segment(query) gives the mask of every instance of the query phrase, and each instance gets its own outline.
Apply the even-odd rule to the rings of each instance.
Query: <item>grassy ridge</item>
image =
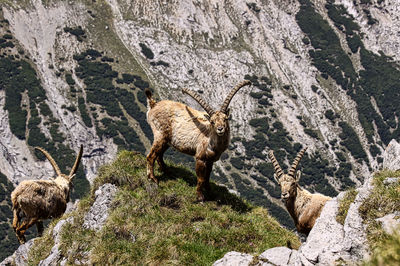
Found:
[[[64,227],[62,233],[61,251],[71,264],[83,257],[83,253],[90,250],[90,261],[95,264],[180,264],[209,265],[231,250],[250,253],[260,253],[271,247],[289,245],[297,249],[300,243],[294,234],[282,228],[276,220],[269,215],[266,209],[255,207],[228,192],[225,188],[212,184],[211,200],[203,204],[197,203],[195,191],[196,178],[192,172],[181,166],[170,166],[168,174],[156,173],[161,181],[158,187],[147,179],[145,165],[145,158],[137,153],[122,151],[114,162],[101,168],[99,175],[95,181],[92,194],[81,201],[81,207],[73,214],[75,222]],[[121,187],[114,200],[112,209],[106,224],[100,232],[83,229],[82,225],[84,215],[93,201],[95,189],[104,183],[113,183]],[[34,246],[40,246],[41,237]],[[36,256],[31,252],[31,257]]]

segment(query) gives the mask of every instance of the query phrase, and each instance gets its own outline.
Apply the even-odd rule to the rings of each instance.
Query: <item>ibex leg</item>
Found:
[[[210,182],[210,176],[212,171],[213,163],[214,162],[207,162],[206,165],[206,173],[205,182],[204,186],[206,191],[209,192],[211,191]]]
[[[38,235],[40,238],[43,234],[44,228],[43,223],[42,221],[38,221],[36,224]]]
[[[158,183],[158,180],[155,178],[154,173],[154,163],[156,159],[159,155],[162,150],[162,149],[165,144],[166,143],[162,140],[157,140],[155,139],[150,151],[148,155],[147,156],[147,174],[148,178],[153,180],[154,182]]]
[[[197,193],[197,199],[200,201],[204,201],[205,199],[203,192],[204,187],[207,182],[207,165],[205,161],[198,159],[196,161],[196,165],[197,185],[196,189]]]
[[[20,244],[24,244],[26,241],[25,237],[24,235],[27,229],[29,228],[39,220],[36,218],[30,218],[32,219],[26,218],[22,223],[16,230],[16,232],[18,239],[20,243]]]
[[[162,147],[158,156],[157,157],[157,161],[160,167],[160,170],[163,172],[165,172],[167,167],[166,166],[166,165],[163,159],[163,156],[165,152],[168,148],[169,147],[168,144],[165,143]]]

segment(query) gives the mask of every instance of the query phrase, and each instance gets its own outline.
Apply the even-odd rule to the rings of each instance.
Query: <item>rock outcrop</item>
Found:
[[[391,140],[386,149],[383,158],[383,169],[391,170],[393,171],[400,170],[400,145],[395,139]]]
[[[227,265],[236,266],[243,266],[248,265],[252,262],[253,258],[253,256],[248,254],[232,251],[233,252],[228,252],[224,257],[214,263],[213,266],[223,266]]]
[[[241,254],[241,257],[245,258],[249,261],[257,260],[259,265],[333,265],[336,261],[357,262],[366,257],[368,250],[366,243],[365,227],[359,214],[358,209],[364,199],[368,196],[371,189],[371,184],[372,178],[369,178],[363,187],[359,188],[356,198],[350,207],[344,225],[342,225],[336,221],[339,203],[344,193],[339,194],[338,196],[327,202],[320,216],[317,220],[306,241],[297,251],[284,247],[280,247],[269,249],[264,252],[257,258],[250,258],[245,254]],[[227,256],[218,261],[218,265],[230,265],[236,261],[236,257],[227,252]],[[250,265],[244,263],[240,265]]]
[[[84,219],[83,228],[90,229],[98,231],[102,228],[108,217],[108,212],[115,195],[118,189],[115,185],[111,184],[104,184],[96,190],[95,195],[95,201],[86,215],[85,215]]]

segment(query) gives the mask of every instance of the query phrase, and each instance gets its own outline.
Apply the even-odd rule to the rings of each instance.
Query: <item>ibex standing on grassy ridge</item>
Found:
[[[252,83],[246,80],[238,84],[229,94],[218,111],[214,110],[195,92],[185,88],[182,91],[195,99],[202,107],[206,112],[201,112],[191,108],[184,104],[177,102],[166,100],[155,102],[150,91],[146,89],[146,95],[148,99],[148,107],[147,120],[151,127],[154,135],[154,139],[153,144],[147,158],[147,173],[148,177],[158,183],[153,171],[156,158],[163,172],[165,168],[165,164],[163,160],[163,155],[169,146],[171,146],[183,153],[194,156],[196,160],[197,194],[199,200],[204,201],[203,188],[210,190],[209,179],[213,164],[228,147],[230,139],[230,130],[228,121],[229,115],[229,111],[228,107],[231,100],[239,89]]]
[[[70,195],[70,190],[72,185],[72,181],[78,168],[82,156],[83,146],[81,146],[79,153],[71,170],[69,175],[62,174],[58,166],[52,157],[44,149],[37,147],[35,148],[44,154],[51,164],[56,172],[57,176],[54,180],[30,180],[22,181],[14,190],[11,195],[13,214],[13,221],[12,225],[19,241],[21,244],[25,243],[25,231],[30,227],[36,223],[39,237],[43,232],[43,225],[42,221],[46,219],[59,217],[65,212]]]
[[[331,199],[330,197],[316,193],[313,194],[306,190],[301,188],[298,184],[301,175],[301,171],[296,171],[299,163],[307,148],[303,148],[297,155],[290,169],[288,174],[284,174],[272,151],[269,152],[269,157],[273,164],[275,172],[274,177],[281,188],[281,197],[288,211],[293,219],[298,232],[308,234],[311,230],[316,220],[319,216],[326,202]]]

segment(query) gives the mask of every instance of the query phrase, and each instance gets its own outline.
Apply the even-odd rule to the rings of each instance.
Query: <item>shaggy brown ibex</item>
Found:
[[[330,197],[316,193],[313,194],[299,186],[298,182],[301,175],[301,171],[296,171],[299,163],[307,148],[303,148],[297,155],[288,173],[289,174],[284,174],[272,151],[269,152],[269,157],[273,164],[275,172],[274,177],[281,188],[281,198],[294,221],[297,231],[308,235],[314,225],[315,221],[319,216],[326,202],[331,199]]]
[[[26,241],[24,235],[26,230],[33,225],[36,224],[39,236],[41,236],[43,232],[43,220],[61,216],[65,211],[69,201],[70,191],[72,185],[72,181],[78,168],[82,156],[83,148],[81,145],[79,153],[71,170],[69,175],[62,174],[58,166],[50,154],[43,149],[38,147],[34,148],[42,152],[49,161],[57,174],[56,178],[52,180],[30,180],[22,181],[14,190],[11,195],[13,214],[13,221],[12,225],[19,241],[22,245]]]
[[[231,100],[238,90],[243,87],[250,84],[250,81],[245,80],[237,85],[228,95],[219,110],[215,111],[195,92],[185,88],[182,91],[196,100],[206,112],[201,112],[191,108],[184,104],[177,102],[166,100],[155,102],[150,91],[146,89],[146,95],[148,99],[148,105],[147,120],[151,127],[153,132],[154,138],[153,144],[147,158],[147,173],[148,177],[158,183],[153,171],[156,158],[163,172],[165,169],[165,164],[163,160],[163,154],[170,145],[181,152],[195,157],[196,163],[197,187],[197,196],[200,201],[204,201],[203,189],[210,190],[209,179],[213,164],[228,147],[230,139],[230,130],[228,121],[229,115],[229,111],[228,107]]]

